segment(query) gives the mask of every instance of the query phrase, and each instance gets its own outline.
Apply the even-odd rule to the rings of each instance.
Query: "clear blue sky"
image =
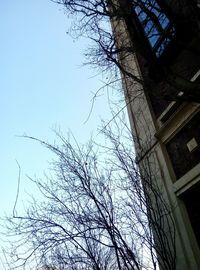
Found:
[[[17,137],[17,135],[27,134],[44,140],[53,141],[54,135],[51,128],[60,127],[65,133],[69,128],[73,132],[78,141],[85,142],[90,136],[91,132],[96,130],[100,122],[100,118],[110,119],[106,94],[100,97],[97,101],[89,121],[84,124],[90,110],[92,94],[91,92],[102,86],[101,75],[94,77],[95,73],[87,67],[81,67],[84,60],[82,56],[87,41],[74,42],[66,33],[70,24],[62,7],[47,0],[11,0],[9,1],[1,1],[0,16],[0,57],[1,61],[0,70],[1,104],[0,108],[1,124],[1,131],[0,135],[1,149],[0,162],[1,166],[0,175],[1,184],[0,195],[0,214],[13,208],[17,185],[18,169],[15,159],[19,162],[22,170],[20,196],[22,200],[25,191],[30,192],[29,184],[27,184],[26,175],[34,176],[35,174],[40,177],[48,165],[47,161],[52,158],[51,154],[38,144],[22,138]]]

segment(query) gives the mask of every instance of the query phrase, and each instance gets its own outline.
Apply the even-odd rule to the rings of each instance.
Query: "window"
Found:
[[[150,45],[158,58],[163,52],[165,48],[168,44],[172,38],[175,32],[175,31],[166,15],[163,12],[157,3],[156,0],[132,0],[134,7],[135,11],[144,30],[144,32],[149,41]]]
[[[168,153],[171,160],[174,171],[177,178],[178,179],[188,172],[190,170],[200,162],[200,135],[198,127],[199,127],[200,119],[200,112],[198,112],[176,135],[166,144],[166,148]]]
[[[200,191],[200,183],[199,183],[195,185],[189,190],[185,193],[184,194],[182,198],[185,204],[188,214],[193,230],[196,237],[197,242],[200,249],[200,229],[199,231],[200,223],[200,201],[199,197]]]

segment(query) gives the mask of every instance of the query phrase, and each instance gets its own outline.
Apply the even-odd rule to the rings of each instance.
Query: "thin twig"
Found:
[[[16,162],[18,166],[18,176],[17,191],[15,201],[13,209],[13,217],[15,217],[15,213],[17,212],[15,212],[18,199],[19,195],[20,182],[21,176],[21,168],[17,160],[16,161]]]

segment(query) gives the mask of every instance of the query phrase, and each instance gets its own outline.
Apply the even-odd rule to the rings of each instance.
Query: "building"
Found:
[[[199,26],[200,21],[198,1],[179,0],[175,1],[153,0],[149,1],[143,0],[123,1],[119,0],[118,4],[123,11],[117,21],[113,21],[113,30],[117,41],[117,45],[121,51],[119,58],[122,68],[123,83],[130,121],[136,146],[137,160],[139,166],[143,168],[145,159],[153,159],[151,167],[152,171],[156,172],[156,182],[162,187],[163,195],[172,209],[176,232],[176,269],[188,269],[195,270],[200,269],[200,103],[200,30]]]

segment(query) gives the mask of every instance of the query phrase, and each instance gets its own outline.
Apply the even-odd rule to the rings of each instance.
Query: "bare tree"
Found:
[[[166,61],[160,60],[160,56],[167,45],[172,42],[176,51],[184,49],[199,57],[200,53],[197,43],[188,41],[199,37],[199,9],[197,6],[197,1],[180,0],[176,1],[136,0],[91,0],[87,1],[81,0],[59,0],[54,2],[64,5],[66,12],[71,15],[75,19],[71,29],[71,33],[77,36],[87,36],[93,43],[86,54],[88,58],[88,63],[109,71],[113,68],[118,68],[123,76],[131,78],[133,83],[141,84],[147,92],[149,87],[145,87],[144,78],[138,75],[130,65],[127,65],[129,58],[136,53],[145,70],[153,81],[164,81],[174,90],[168,93],[164,93],[164,97],[172,100],[177,99],[197,102],[200,99],[199,94],[199,83],[191,81],[175,69],[171,68]],[[178,91],[182,91],[185,94],[176,96]],[[112,25],[110,28],[110,21]]]
[[[59,269],[91,269],[96,270],[117,269],[121,270],[128,269],[158,269],[158,262],[163,270],[172,270],[176,268],[175,228],[172,216],[173,209],[169,207],[162,193],[162,185],[158,186],[156,164],[152,154],[144,160],[141,171],[136,165],[132,148],[128,148],[126,143],[123,143],[121,134],[115,135],[109,127],[103,130],[109,144],[105,147],[97,149],[92,141],[85,147],[73,144],[58,133],[61,145],[54,145],[32,138],[40,142],[57,156],[57,160],[53,164],[53,177],[47,177],[44,181],[32,179],[45,199],[42,203],[34,199],[31,205],[26,210],[24,215],[18,215],[14,210],[13,217],[7,218],[8,230],[17,237],[13,252],[14,267],[24,267],[33,260],[37,261],[38,266],[52,265]],[[54,2],[64,5],[68,13],[76,18],[71,31],[77,36],[85,36],[90,38],[95,46],[91,46],[86,54],[89,63],[101,67],[106,71],[117,67],[124,78],[130,79],[132,84],[138,85],[146,90],[144,79],[130,64],[129,58],[136,54],[147,67],[152,79],[156,81],[164,80],[175,88],[184,92],[184,96],[171,98],[191,99],[199,98],[199,84],[190,81],[176,73],[157,59],[156,54],[162,53],[162,42],[159,46],[155,44],[161,36],[167,34],[165,41],[173,40],[176,34],[176,45],[190,51],[195,54],[199,54],[199,50],[193,43],[186,47],[181,32],[183,25],[192,26],[193,34],[199,36],[199,29],[198,22],[199,14],[195,1],[177,1],[176,8],[171,9],[168,1],[140,0],[135,1],[99,0],[59,0]],[[170,19],[171,24],[166,23],[166,17]],[[155,43],[154,49],[150,43]],[[138,93],[129,100],[137,97]],[[183,3],[187,6],[185,10]],[[106,155],[101,153],[102,149]]]
[[[26,265],[34,265],[34,261],[37,261],[37,266],[52,265],[57,269],[113,270],[138,269],[158,269],[158,260],[163,270],[175,269],[176,254],[175,249],[175,231],[173,223],[172,213],[162,195],[162,187],[156,185],[155,174],[150,173],[148,161],[141,174],[135,163],[132,147],[132,141],[129,133],[126,138],[122,136],[121,131],[117,135],[112,132],[113,128],[108,128],[103,131],[106,139],[106,146],[97,145],[91,141],[84,147],[71,143],[58,133],[60,145],[52,145],[34,138],[30,138],[39,142],[55,154],[57,158],[52,164],[53,174],[43,180],[31,179],[37,186],[43,197],[43,202],[33,198],[31,203],[25,210],[23,215],[17,214],[16,208],[11,217],[7,217],[7,233],[16,237],[16,243],[12,242],[13,247],[12,251],[13,267],[26,269]],[[154,209],[152,202],[158,204]],[[144,189],[148,189],[147,194]]]

